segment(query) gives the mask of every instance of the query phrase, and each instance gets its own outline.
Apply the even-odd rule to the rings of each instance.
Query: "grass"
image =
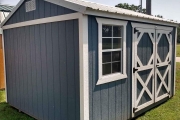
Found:
[[[13,108],[6,103],[5,100],[5,91],[2,91],[1,89],[0,94],[0,120],[34,120],[34,119],[27,115],[23,113],[18,112],[18,110]]]
[[[171,99],[165,103],[156,108],[152,109],[151,111],[147,112],[142,116],[136,119],[139,120],[180,120],[180,63],[177,63],[176,81],[176,95]],[[5,93],[4,91],[0,91],[0,120],[34,120],[34,119],[25,114],[19,112],[15,109],[11,107],[6,103],[5,102]]]
[[[177,47],[177,57],[180,57],[180,44],[178,44]]]
[[[155,108],[136,119],[139,120],[180,120],[180,63],[177,63],[176,81],[176,94],[173,98],[169,100],[165,103],[156,108]]]

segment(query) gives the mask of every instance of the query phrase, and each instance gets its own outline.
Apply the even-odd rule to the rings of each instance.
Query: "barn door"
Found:
[[[155,57],[154,59],[155,53],[155,31],[156,30],[152,29],[134,28],[134,43],[133,41],[134,49],[134,66],[133,70],[134,76],[134,82],[135,88],[134,86],[135,98],[134,96],[135,101],[133,111],[136,112],[154,103],[154,69]]]
[[[172,36],[171,31],[165,30],[156,30],[156,60],[155,77],[155,102],[159,102],[157,101],[161,100],[166,97],[170,96],[171,76],[171,61],[172,47],[171,49],[172,43]]]
[[[133,88],[132,86],[133,94],[133,113],[137,112],[145,108],[150,105],[163,99],[170,96],[171,84],[171,70],[172,48],[172,28],[161,27],[157,27],[153,26],[136,24],[140,27],[133,27],[133,58]]]

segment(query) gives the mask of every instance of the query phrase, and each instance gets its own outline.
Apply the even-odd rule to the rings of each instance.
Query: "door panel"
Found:
[[[135,106],[136,112],[148,106],[153,103],[154,103],[154,62],[155,44],[155,31],[152,29],[135,28],[134,39],[135,40],[134,45],[135,51],[134,49],[135,63],[134,71],[135,81],[135,90],[136,94],[135,99]]]
[[[171,79],[171,61],[172,47],[171,49],[172,43],[172,38],[171,31],[165,30],[156,30],[156,61],[155,78],[155,102],[157,102],[162,99],[169,96],[170,95]]]

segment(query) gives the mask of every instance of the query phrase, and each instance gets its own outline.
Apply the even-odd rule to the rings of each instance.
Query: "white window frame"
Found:
[[[98,63],[99,63],[98,67],[99,73],[99,77],[98,81],[96,85],[99,85],[115,81],[121,80],[127,78],[126,69],[126,31],[127,21],[116,20],[100,18],[96,18],[96,19],[98,23],[98,51],[99,51],[98,58]],[[123,60],[121,64],[122,66],[122,72],[120,73],[116,73],[108,75],[104,75],[103,77],[102,70],[102,25],[104,24],[111,25],[115,25],[122,26],[123,30],[121,31],[123,32],[122,35],[122,55],[121,59]]]

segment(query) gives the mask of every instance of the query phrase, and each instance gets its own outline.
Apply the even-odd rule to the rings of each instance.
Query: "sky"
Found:
[[[166,19],[170,19],[180,22],[180,14],[178,14],[179,10],[180,0],[152,0],[152,14],[155,15],[161,15]],[[141,0],[87,0],[90,1],[95,2],[108,5],[114,6],[119,3],[127,3],[132,4],[139,5],[140,1]],[[19,0],[0,0],[2,4],[16,5],[17,4]],[[143,6],[145,9],[146,0],[143,0]]]

